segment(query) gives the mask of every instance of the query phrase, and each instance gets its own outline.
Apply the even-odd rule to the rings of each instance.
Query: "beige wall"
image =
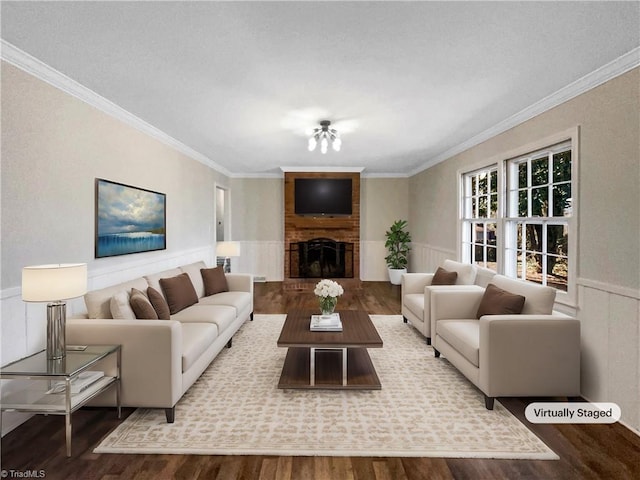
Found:
[[[83,262],[88,263],[90,287],[118,276],[133,278],[146,271],[160,269],[171,262],[178,263],[195,257],[211,262],[215,235],[215,184],[228,184],[228,179],[206,166],[181,154],[168,146],[9,64],[2,63],[1,223],[2,356],[3,363],[32,352],[39,347],[44,338],[38,328],[31,329],[41,321],[40,312],[26,320],[25,307],[20,298],[21,268],[27,265],[50,263]],[[167,250],[94,260],[95,178],[101,178],[165,193],[167,209]]]
[[[579,276],[634,289],[640,288],[640,250],[639,245],[640,221],[640,193],[639,70],[635,69],[454,157],[411,178],[411,205],[425,205],[429,208],[411,208],[411,219],[416,241],[444,248],[455,248],[458,207],[456,184],[458,171],[541,139],[577,126],[580,126],[579,184]]]
[[[410,179],[410,217],[415,241],[427,245],[425,257],[435,250],[455,252],[457,245],[458,172],[477,167],[489,159],[502,159],[500,155],[564,131],[579,127],[578,224],[577,306],[574,313],[581,321],[582,350],[581,379],[582,394],[589,400],[614,402],[621,406],[623,423],[640,431],[640,114],[640,69],[636,68],[495,137],[415,176]],[[441,254],[437,251],[430,256],[437,259]]]
[[[252,241],[282,241],[284,237],[284,180],[280,178],[259,179],[251,178],[237,178],[231,180],[231,201],[232,235],[233,240]]]

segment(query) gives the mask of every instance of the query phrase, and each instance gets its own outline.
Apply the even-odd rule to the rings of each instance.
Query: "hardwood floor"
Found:
[[[464,479],[640,479],[640,437],[620,425],[530,425],[524,417],[524,410],[530,399],[507,398],[499,400],[561,457],[558,461],[427,458],[309,457],[95,454],[91,452],[102,438],[120,423],[113,409],[93,408],[80,410],[73,415],[73,457],[66,459],[64,445],[64,420],[56,416],[36,416],[1,439],[1,467],[6,473],[6,478],[25,478],[27,470],[34,477],[53,479],[226,479],[319,479],[375,479],[379,480]],[[365,282],[360,289],[350,289],[339,301],[340,309],[359,309],[378,314],[400,314],[400,288],[381,282]],[[315,308],[317,304],[311,289],[301,291],[284,288],[282,282],[255,284],[255,313],[282,313],[293,307]],[[123,417],[130,415],[134,409],[124,409]]]

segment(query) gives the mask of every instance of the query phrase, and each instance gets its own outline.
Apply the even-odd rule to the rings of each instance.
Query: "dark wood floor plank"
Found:
[[[436,458],[312,457],[95,454],[93,450],[103,437],[121,423],[112,408],[87,408],[77,411],[73,417],[73,458],[65,457],[63,417],[54,416],[36,416],[4,437],[1,444],[1,464],[3,469],[21,471],[44,470],[47,479],[109,480],[120,479],[212,479],[235,480],[239,479],[316,480],[352,478],[356,480],[387,479],[399,480],[452,479],[559,479],[640,479],[640,437],[619,424],[607,425],[530,425],[523,414],[527,404],[536,399],[504,398],[499,401],[561,457],[556,461]],[[348,289],[338,302],[338,308],[363,310],[371,314],[400,314],[400,287],[384,282],[363,282],[362,288]],[[280,281],[255,284],[255,313],[280,314],[294,308],[317,308],[318,304],[311,287],[303,290],[288,290]],[[129,416],[135,409],[125,408],[123,418]]]

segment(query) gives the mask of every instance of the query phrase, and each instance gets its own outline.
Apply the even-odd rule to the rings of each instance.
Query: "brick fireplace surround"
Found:
[[[360,173],[339,173],[285,172],[284,185],[284,208],[285,214],[284,237],[285,242],[284,271],[285,286],[294,289],[311,289],[319,279],[315,278],[305,279],[291,277],[290,264],[291,244],[321,238],[328,238],[338,242],[353,243],[353,278],[335,279],[344,286],[352,287],[360,285]],[[294,211],[294,184],[296,178],[352,178],[352,214],[348,216],[342,216],[332,217],[328,216],[312,217],[296,215]]]

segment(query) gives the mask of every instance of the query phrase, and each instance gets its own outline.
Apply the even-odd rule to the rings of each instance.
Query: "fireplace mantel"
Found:
[[[291,253],[291,245],[312,240],[318,238],[330,238],[338,242],[353,243],[353,270],[351,278],[359,279],[360,251],[360,173],[348,172],[286,172],[284,180],[285,223],[284,228],[285,253],[284,258],[284,280],[300,280],[291,275],[290,257]],[[295,178],[352,178],[352,214],[348,216],[304,216],[296,215],[294,211],[295,185]]]

